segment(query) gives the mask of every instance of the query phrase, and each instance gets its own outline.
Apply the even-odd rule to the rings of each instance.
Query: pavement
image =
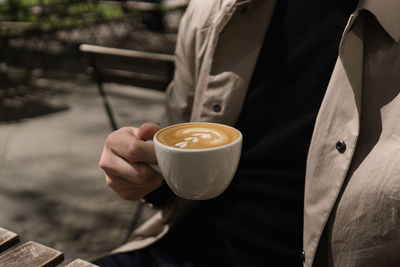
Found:
[[[111,129],[95,85],[87,80],[58,82],[52,81],[41,81],[62,91],[62,93],[44,97],[46,102],[56,107],[57,112],[14,122],[0,123],[0,227],[19,233],[21,241],[32,240],[54,248],[64,253],[66,264],[77,257],[89,261],[101,256],[123,243],[138,203],[123,200],[105,184],[103,173],[98,164],[104,142]],[[106,88],[119,126],[139,125],[146,121],[158,121],[163,114],[164,93],[138,88],[107,84]],[[144,217],[150,216],[152,210],[145,210]]]

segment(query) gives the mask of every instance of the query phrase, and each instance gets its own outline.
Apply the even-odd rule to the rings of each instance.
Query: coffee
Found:
[[[165,128],[157,134],[157,140],[161,143],[168,146],[184,149],[200,149],[217,147],[229,144],[236,140],[240,137],[240,133],[238,131],[231,127],[219,124],[209,123],[184,123]]]
[[[151,164],[150,166],[163,175],[165,181],[172,191],[181,198],[193,200],[201,200],[210,199],[218,196],[223,193],[233,179],[235,173],[240,159],[242,143],[243,138],[241,133],[232,127],[215,123],[192,122],[173,125],[158,131],[153,138],[154,148],[157,160],[157,166]]]

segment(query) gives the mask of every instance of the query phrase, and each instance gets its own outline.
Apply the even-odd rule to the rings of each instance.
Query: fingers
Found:
[[[156,124],[148,122],[146,123],[145,123],[139,128],[138,133],[139,138],[143,140],[148,140],[154,137],[155,133],[160,129],[160,126]]]
[[[129,127],[122,128],[110,134],[107,139],[103,150],[99,164],[105,173],[107,184],[117,192],[122,198],[132,200],[137,200],[146,195],[160,186],[162,182],[163,178],[161,174],[153,170],[147,163],[156,163],[156,158],[153,144],[148,142],[144,141],[153,137],[159,126],[151,123],[146,123],[139,128]]]
[[[161,176],[156,178],[150,183],[145,186],[139,186],[136,184],[134,184],[123,178],[116,176],[106,174],[106,182],[110,187],[114,189],[121,198],[128,200],[138,200],[144,196],[151,192],[160,186],[162,182]]]
[[[163,178],[161,174],[155,171],[145,163],[135,163],[131,164],[124,159],[115,155],[111,151],[104,148],[100,163],[100,167],[104,170],[106,178],[106,183],[123,198],[129,200],[137,200],[146,195],[160,186],[162,182]]]
[[[108,176],[123,177],[126,181],[138,186],[145,185],[149,183],[160,178],[162,176],[157,172],[155,171],[145,163],[130,163],[123,159],[117,156],[107,155],[107,152],[104,152],[100,161],[100,166],[105,172]]]
[[[139,139],[140,138],[134,134],[139,134],[137,128],[124,127],[118,130],[109,135],[106,141],[105,148],[115,154],[124,159],[130,163],[155,163],[156,159],[153,144]]]

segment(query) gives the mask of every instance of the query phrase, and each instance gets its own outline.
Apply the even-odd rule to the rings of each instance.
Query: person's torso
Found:
[[[301,266],[303,204],[303,195],[307,152],[311,137],[315,119],[327,85],[337,56],[340,38],[350,13],[356,7],[351,1],[345,5],[339,2],[290,0],[278,2],[259,55],[243,107],[236,126],[243,133],[244,139],[241,162],[231,185],[223,195],[216,199],[199,203],[195,209],[165,237],[170,240],[184,240],[188,238],[197,244],[182,249],[198,261],[195,266],[205,266],[212,263],[202,255],[213,255],[216,264],[230,266],[259,266],[278,261],[285,266]],[[189,231],[196,228],[196,232],[190,236]],[[185,245],[189,242],[179,241]],[[198,225],[203,225],[199,230]]]

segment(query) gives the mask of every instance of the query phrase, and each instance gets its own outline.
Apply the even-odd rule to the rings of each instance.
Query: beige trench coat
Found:
[[[400,0],[360,0],[357,9],[350,17],[341,40],[338,59],[317,118],[307,160],[304,209],[304,266],[372,266],[400,266],[400,43]],[[192,0],[181,23],[176,50],[176,73],[167,93],[167,110],[165,124],[187,121],[213,121],[233,125],[237,120],[275,4],[275,0]],[[116,250],[118,252],[141,248],[160,238],[167,232],[173,216],[181,212],[190,202],[177,199],[171,207],[158,213],[135,232],[131,242]]]

